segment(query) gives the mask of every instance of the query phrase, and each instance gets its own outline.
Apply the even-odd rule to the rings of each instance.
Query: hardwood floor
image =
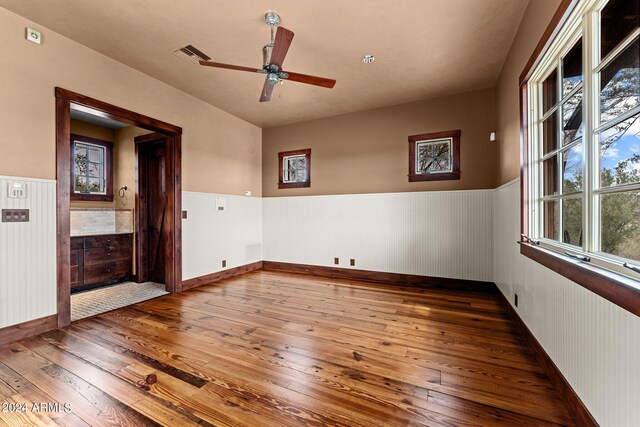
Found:
[[[349,426],[460,426],[573,425],[566,408],[507,318],[495,294],[421,289],[291,274],[258,271],[179,294],[166,296],[74,323],[68,328],[0,347],[0,403],[28,406],[28,412],[0,413],[0,426],[45,425],[75,426],[222,425],[233,426],[326,425]],[[44,402],[61,406],[49,408],[32,407]],[[64,404],[70,405],[72,412],[65,412]]]

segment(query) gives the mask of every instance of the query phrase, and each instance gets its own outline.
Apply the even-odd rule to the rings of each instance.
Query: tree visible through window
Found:
[[[563,51],[561,47],[549,51],[560,52],[542,61],[539,69],[535,71],[529,83],[534,90],[530,99],[533,127],[530,133],[537,136],[537,143],[532,144],[530,157],[533,187],[537,203],[532,204],[533,212],[532,235],[576,247],[584,252],[603,256],[612,255],[625,259],[640,261],[640,43],[638,32],[640,16],[637,1],[613,0],[607,2],[592,0],[585,5],[584,18],[594,15],[599,18],[600,30],[591,32],[585,25],[574,28],[575,37],[564,37],[574,42]],[[602,54],[594,64],[586,64],[583,59],[583,52]]]

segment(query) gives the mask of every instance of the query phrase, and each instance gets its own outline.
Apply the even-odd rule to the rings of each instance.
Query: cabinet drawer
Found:
[[[118,261],[108,262],[84,267],[84,278],[83,283],[87,285],[107,282],[131,275],[132,268],[131,259]]]
[[[119,234],[117,235],[108,235],[100,236],[84,237],[84,249],[106,246],[120,246],[125,245],[132,246],[132,234]]]
[[[100,264],[107,262],[111,262],[128,260],[130,263],[132,260],[132,246],[104,246],[106,247],[101,247],[89,249],[85,249],[84,254],[84,266],[90,266]]]

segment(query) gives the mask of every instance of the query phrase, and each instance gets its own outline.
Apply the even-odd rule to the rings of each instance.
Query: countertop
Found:
[[[87,237],[96,236],[111,235],[132,234],[134,233],[130,231],[112,231],[110,232],[92,232],[73,234],[72,233],[70,237],[74,238],[75,237]]]

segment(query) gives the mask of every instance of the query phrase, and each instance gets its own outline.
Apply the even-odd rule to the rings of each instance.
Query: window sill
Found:
[[[562,276],[578,284],[637,316],[640,316],[640,282],[633,279],[578,260],[573,259],[561,254],[523,242],[519,242],[521,254],[535,261]]]
[[[278,188],[280,189],[295,188],[303,188],[310,187],[310,181],[305,181],[307,182],[284,183],[280,182],[278,184]]]
[[[412,174],[408,175],[409,182],[430,181],[455,180],[459,180],[461,175],[460,171],[454,171],[452,172],[441,173],[421,174]]]

